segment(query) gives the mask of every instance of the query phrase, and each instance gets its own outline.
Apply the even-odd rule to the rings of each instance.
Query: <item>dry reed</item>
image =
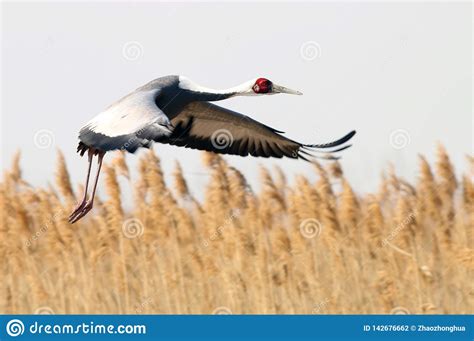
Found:
[[[0,313],[33,313],[39,308],[47,307],[55,313],[166,313],[211,313],[219,307],[234,313],[293,314],[387,313],[391,312],[473,314],[474,298],[471,285],[473,266],[472,228],[474,220],[474,186],[471,172],[458,179],[444,147],[440,146],[434,172],[424,157],[420,156],[420,175],[415,186],[398,177],[393,170],[383,177],[380,188],[375,194],[359,195],[346,179],[341,163],[315,164],[316,181],[299,175],[292,185],[279,167],[274,172],[262,167],[260,192],[252,190],[241,172],[228,164],[220,155],[205,153],[203,161],[211,177],[202,202],[195,199],[180,165],[176,164],[173,187],[166,184],[159,159],[153,151],[144,153],[139,161],[136,179],[131,176],[124,155],[120,153],[104,167],[102,182],[106,195],[104,201],[98,200],[92,213],[75,225],[67,224],[67,215],[77,198],[70,181],[63,155],[59,151],[55,187],[35,188],[22,179],[19,153],[15,155],[11,169],[5,172],[0,187],[0,250],[2,279],[1,284]],[[131,186],[134,198],[134,207],[125,210],[121,198],[122,186]],[[122,175],[129,181],[119,181]]]

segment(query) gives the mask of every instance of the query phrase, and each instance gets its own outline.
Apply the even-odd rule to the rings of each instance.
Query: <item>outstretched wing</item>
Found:
[[[337,141],[325,144],[303,144],[284,137],[281,132],[241,114],[207,102],[191,102],[180,113],[171,118],[171,123],[174,127],[173,133],[158,142],[219,153],[245,156],[249,155],[260,157],[272,157],[281,158],[285,156],[291,158],[301,158],[305,160],[309,157],[318,157],[308,153],[311,151],[333,153],[347,148],[351,145],[341,146],[356,133],[353,131]],[[332,155],[324,158],[334,158]]]
[[[118,101],[88,122],[80,131],[79,136],[81,143],[78,149],[82,154],[88,146],[105,151],[117,149],[122,149],[133,152],[140,147],[149,147],[152,141],[171,134],[169,118],[157,107],[155,102],[160,93],[160,89],[148,91],[136,91]]]

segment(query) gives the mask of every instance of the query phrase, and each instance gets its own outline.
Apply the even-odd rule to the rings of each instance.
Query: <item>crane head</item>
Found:
[[[275,84],[271,81],[265,78],[258,78],[255,82],[252,87],[252,91],[256,94],[272,94],[283,93],[297,95],[302,95],[302,93],[298,91],[294,90]]]

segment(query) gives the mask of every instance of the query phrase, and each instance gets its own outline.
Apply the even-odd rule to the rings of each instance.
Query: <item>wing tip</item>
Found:
[[[334,141],[326,143],[320,144],[304,144],[301,146],[312,148],[316,148],[323,149],[335,147],[339,146],[349,141],[356,134],[356,130],[352,130],[344,136]]]
[[[311,160],[308,160],[308,157],[303,157],[302,154],[309,156],[312,159],[338,160],[342,157],[333,155],[335,153],[341,152],[351,147],[352,144],[343,145],[347,142],[356,134],[356,130],[352,130],[341,138],[337,140],[328,143],[320,144],[301,144],[298,151],[295,156],[296,159],[300,158],[306,161],[311,162]],[[312,154],[307,151],[326,154],[321,156]],[[331,149],[335,147],[338,148]]]

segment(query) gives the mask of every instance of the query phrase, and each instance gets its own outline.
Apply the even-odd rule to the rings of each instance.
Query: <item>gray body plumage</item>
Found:
[[[117,149],[122,149],[134,153],[139,147],[150,147],[152,142],[165,135],[172,133],[167,131],[172,127],[169,121],[155,101],[159,96],[160,98],[158,102],[164,104],[166,111],[173,112],[177,112],[180,107],[184,106],[184,100],[185,96],[180,96],[178,86],[178,76],[168,76],[159,78],[148,83],[132,92],[111,105],[101,114],[89,122],[80,130],[79,139],[83,144],[82,149],[86,146],[106,151]],[[141,119],[139,110],[142,103],[136,103],[131,100],[142,93],[150,97],[156,107],[156,118],[157,122],[154,124],[146,120],[143,121],[143,125],[140,124],[135,127],[130,126],[130,130],[125,133],[118,128],[116,134],[111,130],[104,131],[100,125],[100,115],[116,111],[116,113],[111,115],[110,120],[121,121],[130,120],[130,123],[136,122]],[[131,108],[134,104],[137,108]],[[149,121],[154,121],[151,117]]]

